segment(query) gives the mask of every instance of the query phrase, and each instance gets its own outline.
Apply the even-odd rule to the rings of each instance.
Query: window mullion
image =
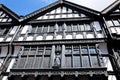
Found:
[[[46,47],[45,45],[43,49],[44,49],[42,56],[42,60],[41,67],[43,67],[44,63],[43,64],[44,60],[44,57],[46,49]]]
[[[25,55],[27,56],[26,59],[27,57],[24,67],[24,70],[28,61],[29,55],[30,54]],[[30,48],[31,48],[30,46],[28,54],[30,52]]]
[[[33,63],[32,68],[34,68],[35,60],[36,62],[36,57],[38,50],[38,46],[35,48],[37,48],[34,56],[34,60]]]
[[[87,45],[88,53],[89,61],[90,67],[94,67],[92,65],[91,57],[89,49],[89,45]]]
[[[73,44],[71,47],[72,51],[71,56],[71,67],[73,68],[74,67],[74,63],[73,52]]]
[[[23,54],[24,48],[23,46],[21,52],[20,50],[18,54],[21,54],[19,55],[18,56],[18,61],[16,62],[18,62],[16,66],[17,69],[19,65],[21,60],[21,55]]]
[[[82,54],[81,49],[81,45],[79,45],[79,50],[80,48],[79,52],[80,51],[79,55],[80,53],[80,60],[81,62],[80,63],[82,68]]]

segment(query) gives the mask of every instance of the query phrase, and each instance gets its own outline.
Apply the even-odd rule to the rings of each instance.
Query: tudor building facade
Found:
[[[13,12],[2,4],[0,6],[0,75],[1,73],[0,79],[3,80],[63,80],[61,79],[68,80],[120,80],[120,60],[119,35],[120,31],[119,27],[120,23],[119,16],[120,18],[120,8],[119,10],[120,1],[116,1],[111,5],[105,9],[101,12],[96,11],[70,2],[65,0],[59,0],[49,5],[34,12],[23,17],[20,17]]]

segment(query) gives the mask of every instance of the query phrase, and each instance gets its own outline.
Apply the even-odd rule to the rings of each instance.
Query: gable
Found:
[[[0,4],[0,23],[3,22],[18,22],[18,21],[20,17],[15,13],[8,8],[2,4]]]
[[[9,15],[4,12],[5,11],[0,10],[0,22],[12,22],[13,20]]]
[[[40,20],[44,20],[49,19],[47,20],[52,19],[62,19],[60,18],[64,19],[69,18],[73,18],[88,17],[92,17],[92,19],[94,15],[95,19],[97,17],[100,15],[100,12],[93,10],[77,4],[64,0],[60,0],[58,1],[53,3],[49,5],[38,10],[33,12],[33,13],[27,15],[20,20],[23,21],[29,21]]]
[[[85,17],[89,17],[87,15],[81,12],[78,12],[78,11],[68,7],[64,6],[61,6],[48,12],[41,16],[40,16],[34,20],[38,20],[49,19],[59,19],[64,18],[62,19],[67,18],[76,18]]]

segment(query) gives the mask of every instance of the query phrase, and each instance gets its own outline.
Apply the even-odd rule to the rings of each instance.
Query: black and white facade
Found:
[[[111,5],[105,9],[101,12],[96,11],[70,2],[65,0],[59,0],[49,5],[34,12],[23,17],[20,17],[2,4],[0,6],[0,80],[63,80],[116,80],[120,80],[120,50],[119,46],[120,34],[120,1],[116,1]]]

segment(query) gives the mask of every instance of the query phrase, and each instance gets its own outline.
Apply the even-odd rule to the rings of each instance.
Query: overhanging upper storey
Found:
[[[105,19],[107,24],[108,30],[112,38],[116,39],[120,39],[120,0],[117,0],[109,6],[107,8],[102,11],[102,13]]]
[[[0,25],[5,25],[9,23],[12,23],[20,21],[19,20],[19,16],[12,11],[2,4],[0,4]]]
[[[32,13],[27,15],[20,20],[21,21],[37,22],[44,21],[53,21],[51,22],[56,21],[62,20],[65,21],[63,20],[67,21],[68,19],[74,21],[72,20],[76,19],[74,20],[83,19],[81,20],[95,17],[98,17],[100,13],[96,11],[82,6],[69,2],[65,0],[60,0],[58,1],[57,1],[47,6],[36,11]]]
[[[102,14],[109,16],[120,16],[120,0],[116,0],[115,2],[110,5],[102,11]]]

